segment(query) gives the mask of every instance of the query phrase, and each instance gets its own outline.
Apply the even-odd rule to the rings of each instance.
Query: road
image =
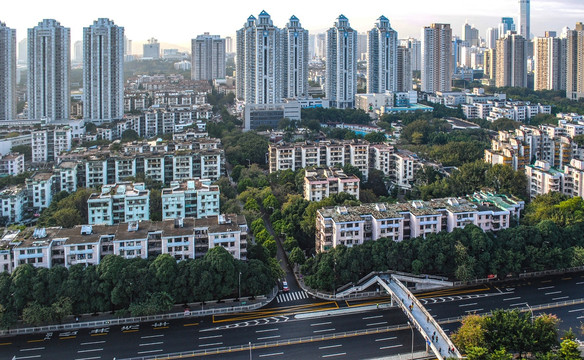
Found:
[[[117,359],[195,350],[206,350],[210,351],[236,345],[240,351],[203,356],[210,359],[249,359],[249,343],[252,342],[252,359],[298,359],[365,359],[411,352],[411,331],[407,328],[405,315],[395,308],[385,308],[388,298],[354,302],[334,302],[312,299],[307,297],[272,303],[268,307],[249,313],[179,320],[166,323],[148,324],[123,328],[116,326],[107,329],[81,330],[75,333],[54,333],[0,339],[0,359],[10,359],[14,356],[18,359]],[[476,312],[481,313],[500,308],[525,307],[526,302],[531,306],[584,298],[584,273],[567,276],[559,276],[540,279],[510,282],[496,286],[477,286],[470,288],[433,291],[417,295],[434,317],[439,320]],[[544,312],[557,314],[562,320],[560,327],[564,330],[579,327],[584,320],[584,304],[547,308]],[[344,332],[380,329],[378,333],[345,337]],[[415,333],[414,351],[425,351],[425,346],[422,337]],[[441,325],[449,333],[456,330],[459,322],[446,322]],[[322,314],[335,309],[358,312],[333,315]],[[395,325],[402,325],[402,330],[386,329]],[[300,313],[313,315],[308,318],[297,318]],[[294,344],[285,344],[293,339]]]

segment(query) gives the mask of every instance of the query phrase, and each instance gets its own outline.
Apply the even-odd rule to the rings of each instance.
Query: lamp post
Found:
[[[408,324],[410,328],[411,332],[411,359],[413,360],[413,356],[414,338],[414,334],[413,327],[410,321],[408,321]]]
[[[247,343],[249,344],[249,359],[252,360],[252,351],[251,342]]]
[[[531,314],[531,322],[533,325],[534,318],[534,314],[532,309],[530,305],[527,302],[525,303],[529,310],[530,310]]]
[[[239,271],[238,284],[238,300],[240,300],[241,296],[241,277],[242,273],[240,272]]]

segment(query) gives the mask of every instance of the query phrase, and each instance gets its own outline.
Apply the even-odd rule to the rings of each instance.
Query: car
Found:
[[[283,281],[282,286],[283,293],[284,292],[288,292],[289,290],[289,289],[287,281]]]

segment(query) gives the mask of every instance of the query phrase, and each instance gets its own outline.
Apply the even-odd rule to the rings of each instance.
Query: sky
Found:
[[[402,1],[392,0],[370,1],[362,4],[354,0],[319,1],[311,0],[278,1],[250,0],[176,0],[164,1],[142,0],[2,0],[0,22],[5,22],[7,26],[17,29],[18,40],[26,37],[26,29],[32,27],[44,18],[54,18],[64,26],[71,28],[72,41],[81,40],[83,29],[99,17],[107,17],[125,28],[126,35],[134,41],[134,53],[142,53],[139,44],[152,37],[158,38],[164,48],[171,44],[187,48],[191,39],[205,32],[227,36],[234,36],[237,29],[242,27],[249,15],[256,16],[265,9],[272,17],[275,26],[284,27],[291,16],[296,14],[304,28],[314,33],[322,32],[333,25],[339,14],[347,16],[352,27],[362,33],[372,28],[377,18],[382,15],[388,17],[393,28],[397,31],[400,38],[413,37],[419,38],[421,28],[432,23],[450,23],[455,35],[460,35],[462,26],[466,20],[477,27],[484,38],[487,27],[495,27],[502,17],[513,17],[518,23],[519,11],[518,0],[412,0]],[[545,30],[559,31],[565,26],[573,28],[576,22],[584,20],[584,0],[531,0],[531,31],[534,36],[542,36]]]

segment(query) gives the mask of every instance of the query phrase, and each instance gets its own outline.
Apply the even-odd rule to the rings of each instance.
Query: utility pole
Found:
[[[240,300],[241,296],[241,277],[242,273],[240,272],[239,271],[238,286],[238,300]]]
[[[411,334],[411,359],[413,360],[413,356],[414,338],[414,334],[413,327],[410,321],[408,321],[408,325],[410,326]]]

